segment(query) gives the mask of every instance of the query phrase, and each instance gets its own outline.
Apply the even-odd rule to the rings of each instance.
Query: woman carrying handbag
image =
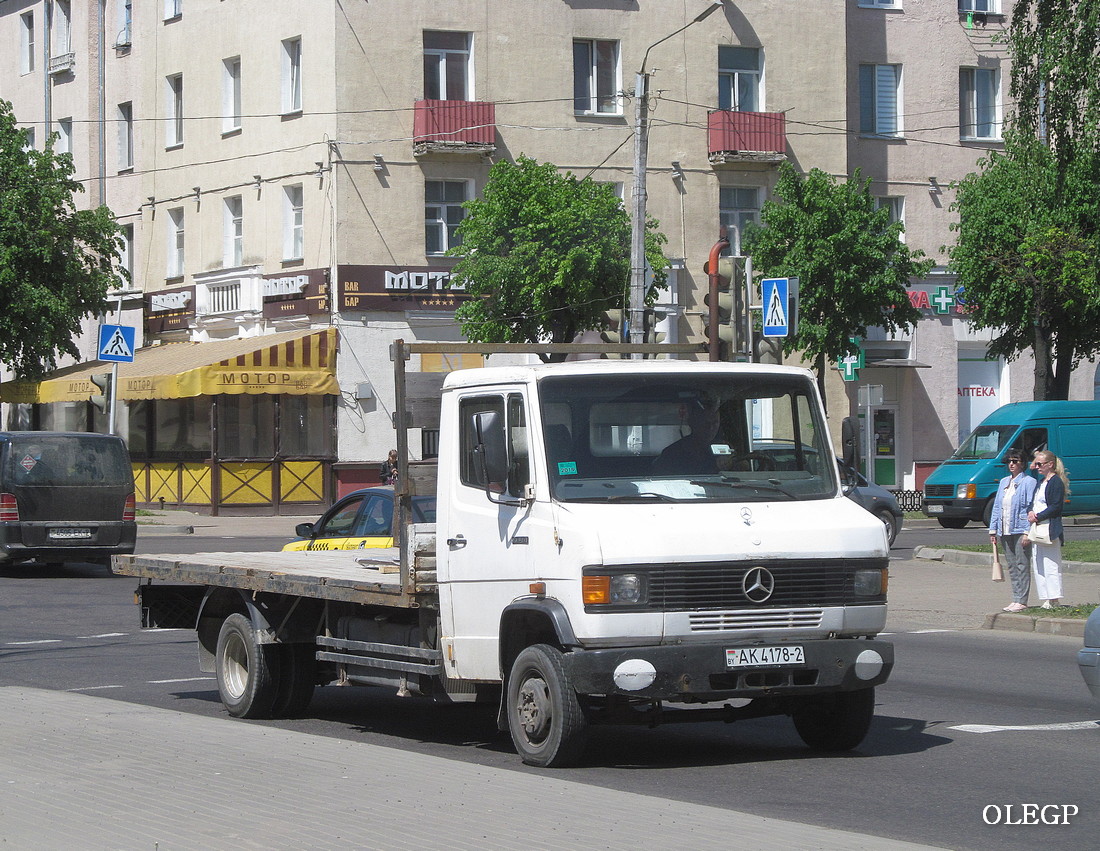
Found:
[[[1042,607],[1049,610],[1060,604],[1062,586],[1060,565],[1063,536],[1062,514],[1065,498],[1069,492],[1069,480],[1061,460],[1053,453],[1047,450],[1041,450],[1035,454],[1041,479],[1035,493],[1028,519],[1032,524],[1024,540],[1032,542],[1032,564],[1034,585],[1039,598],[1043,600]]]
[[[1031,582],[1030,552],[1025,543],[1029,529],[1028,513],[1032,504],[1037,484],[1035,479],[1028,474],[1022,453],[1011,449],[1006,456],[1008,475],[1001,479],[993,504],[989,532],[995,555],[999,546],[1003,548],[1006,557],[1011,584],[1013,601],[1003,610],[1010,613],[1021,612],[1026,608]]]

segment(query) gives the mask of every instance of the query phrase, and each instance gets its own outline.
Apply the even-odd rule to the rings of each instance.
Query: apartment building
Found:
[[[482,192],[492,163],[522,154],[616,186],[628,204],[633,182],[636,72],[649,74],[648,212],[661,222],[673,271],[661,306],[670,341],[703,340],[704,260],[725,224],[736,252],[744,223],[757,219],[783,161],[844,177],[859,167],[907,228],[907,241],[938,257],[950,237],[950,188],[998,138],[1008,76],[1003,52],[993,39],[1005,16],[960,10],[996,0],[848,0],[728,2],[708,15],[709,0],[374,0],[364,3],[239,0],[0,0],[0,91],[39,144],[56,131],[72,151],[87,203],[108,203],[125,228],[132,281],[118,299],[120,321],[138,326],[141,349],[119,372],[119,430],[129,437],[144,500],[214,511],[301,511],[375,479],[378,463],[394,443],[391,343],[394,339],[461,341],[452,313],[465,294],[449,284],[463,202]],[[910,296],[928,315],[910,336],[865,342],[865,364],[852,381],[830,380],[830,415],[859,413],[858,386],[883,386],[883,405],[872,410],[875,476],[892,487],[916,487],[920,463],[944,457],[976,410],[962,383],[996,378],[997,402],[1027,397],[1026,363],[988,367],[982,340],[938,296],[954,289],[942,266]],[[91,332],[85,360],[32,387],[0,389],[9,420],[44,427],[104,427],[87,401],[96,352]],[[478,361],[426,354],[416,368],[442,372]],[[426,429],[416,450],[431,456],[435,434]]]

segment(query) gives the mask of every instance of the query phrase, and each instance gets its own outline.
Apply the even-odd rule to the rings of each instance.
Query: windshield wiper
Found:
[[[779,493],[791,499],[797,499],[796,495],[780,485],[780,481],[773,479],[763,482],[756,480],[726,479],[719,480],[691,480],[690,484],[706,487],[712,485],[721,486],[736,489],[753,489]]]
[[[607,502],[618,502],[634,500],[654,500],[677,503],[685,500],[665,494],[653,492],[636,492],[638,493],[612,495],[605,498]]]

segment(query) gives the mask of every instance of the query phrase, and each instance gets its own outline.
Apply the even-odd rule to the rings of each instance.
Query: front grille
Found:
[[[691,613],[688,618],[689,626],[692,632],[723,632],[745,630],[805,628],[813,629],[820,626],[823,613],[821,609],[770,609],[714,612],[710,613]]]
[[[854,591],[854,573],[863,569],[885,569],[889,564],[884,558],[822,561],[772,560],[724,562],[652,567],[645,571],[648,581],[648,609],[665,611],[738,609],[771,610],[826,607],[858,602],[869,603],[883,598],[856,597]],[[745,596],[744,585],[745,573],[756,567],[766,568],[774,579],[774,590],[767,600],[758,603]]]
[[[951,498],[954,496],[955,486],[950,484],[946,485],[935,485],[926,484],[924,488],[924,493],[927,498]]]

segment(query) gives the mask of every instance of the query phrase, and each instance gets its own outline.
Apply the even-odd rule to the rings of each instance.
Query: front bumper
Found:
[[[985,505],[985,500],[926,498],[923,504],[922,510],[925,515],[931,518],[947,518],[952,519],[961,518],[981,522]]]
[[[574,651],[565,655],[564,662],[572,678],[574,691],[587,695],[620,695],[646,699],[682,702],[810,694],[861,689],[881,684],[887,680],[894,661],[893,645],[884,641],[861,639],[824,639],[786,642],[800,645],[804,652],[804,662],[789,666],[768,665],[732,668],[726,666],[727,649],[759,645],[733,641],[717,644],[640,647]]]
[[[1094,698],[1100,699],[1100,649],[1086,647],[1078,652],[1078,664],[1083,678]]]

